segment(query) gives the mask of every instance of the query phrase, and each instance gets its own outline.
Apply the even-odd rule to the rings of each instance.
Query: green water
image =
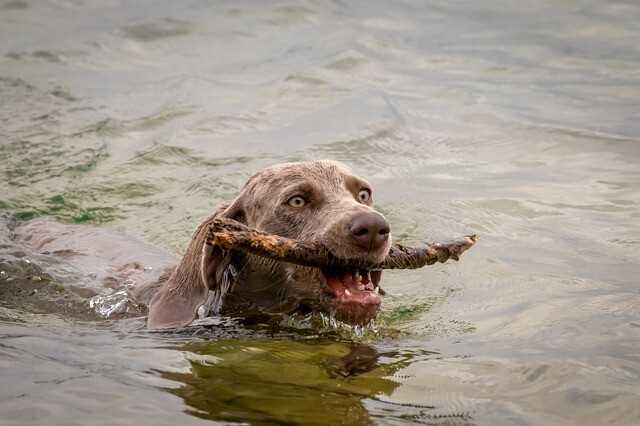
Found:
[[[259,424],[528,424],[640,424],[640,250],[640,6],[633,1],[486,2],[224,2],[4,0],[0,2],[0,213],[26,220],[47,215],[63,222],[99,225],[143,240],[179,256],[197,223],[221,202],[232,198],[244,181],[263,166],[285,161],[326,158],[342,161],[373,183],[376,205],[388,217],[395,238],[411,244],[428,235],[433,241],[478,232],[481,242],[458,263],[384,274],[386,296],[377,329],[359,333],[328,328],[265,329],[224,322],[169,335],[145,332],[142,317],[116,321],[83,321],[35,309],[27,293],[0,301],[0,425],[210,424],[214,421]]]

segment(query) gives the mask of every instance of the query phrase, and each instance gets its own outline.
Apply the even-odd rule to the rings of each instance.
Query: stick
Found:
[[[420,247],[409,247],[398,244],[393,244],[387,257],[380,264],[369,263],[360,259],[346,259],[337,257],[323,244],[298,241],[270,234],[250,228],[243,224],[231,219],[219,218],[213,220],[209,227],[207,239],[207,243],[217,245],[227,250],[232,249],[240,250],[271,259],[305,266],[322,267],[335,267],[349,269],[379,270],[384,269],[415,269],[438,262],[443,263],[450,259],[459,260],[460,255],[475,244],[478,236],[474,235],[465,236],[461,239],[447,243],[433,243]]]

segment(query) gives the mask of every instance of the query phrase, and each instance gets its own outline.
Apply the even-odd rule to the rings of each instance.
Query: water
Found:
[[[1,0],[0,9],[0,209],[23,219],[47,215],[66,222],[99,224],[145,240],[179,255],[196,224],[222,200],[230,199],[250,174],[275,162],[320,158],[342,160],[373,183],[378,207],[388,217],[397,238],[411,243],[426,235],[435,240],[475,232],[481,242],[458,263],[385,274],[387,292],[378,333],[350,334],[337,330],[247,328],[224,321],[171,335],[144,332],[142,319],[95,321],[34,312],[26,296],[0,305],[0,425],[208,424],[212,421],[289,424],[640,424],[640,47],[640,5],[632,1],[501,2],[273,2]]]

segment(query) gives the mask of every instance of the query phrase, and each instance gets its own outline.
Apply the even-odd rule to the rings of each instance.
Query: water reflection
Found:
[[[59,289],[37,269],[46,259],[0,248],[0,379],[12,385],[0,387],[0,424],[210,424],[209,419],[273,423],[315,423],[637,424],[640,417],[639,313],[640,119],[639,3],[634,1],[482,2],[415,1],[293,2],[46,1],[0,0],[0,210],[21,220],[48,215],[60,221],[108,225],[180,255],[195,226],[220,201],[232,199],[251,173],[276,162],[320,158],[345,161],[374,185],[376,202],[390,221],[398,241],[427,236],[435,240],[471,232],[482,234],[482,245],[459,264],[385,275],[385,322],[407,334],[382,338],[371,345],[344,342],[343,336],[260,334],[235,326],[185,331],[184,336],[137,335],[143,321],[77,326],[70,319],[84,318],[86,295],[70,289],[71,273]],[[184,344],[184,340],[209,339],[209,343]],[[435,348],[444,355],[424,353],[424,347]]]
[[[255,424],[291,424],[315,422],[326,424],[373,424],[364,401],[384,395],[389,396],[400,385],[391,375],[412,363],[412,356],[398,356],[393,353],[381,353],[374,347],[366,344],[325,340],[302,341],[272,340],[243,341],[234,339],[211,342],[188,343],[181,349],[188,351],[192,373],[162,372],[161,377],[183,383],[181,387],[168,391],[183,398],[191,414],[200,418],[227,421],[243,421]]]

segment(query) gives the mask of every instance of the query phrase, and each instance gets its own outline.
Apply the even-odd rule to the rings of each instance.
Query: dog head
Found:
[[[179,305],[187,310],[190,323],[209,290],[216,304],[225,312],[240,315],[249,310],[273,313],[320,311],[334,314],[338,319],[355,324],[365,324],[377,315],[381,301],[378,291],[381,271],[323,269],[283,263],[247,254],[227,252],[205,243],[206,225],[216,217],[228,217],[265,232],[305,242],[318,242],[326,247],[337,257],[362,259],[372,263],[382,261],[388,253],[391,243],[390,227],[384,217],[373,208],[373,189],[367,181],[355,175],[342,164],[331,161],[310,161],[275,165],[263,170],[251,177],[234,200],[227,206],[221,207],[199,227],[181,263],[168,283],[153,300],[150,307],[150,324],[154,309],[170,310]],[[163,302],[162,293],[167,293],[171,289],[179,303],[172,308],[170,299]]]

